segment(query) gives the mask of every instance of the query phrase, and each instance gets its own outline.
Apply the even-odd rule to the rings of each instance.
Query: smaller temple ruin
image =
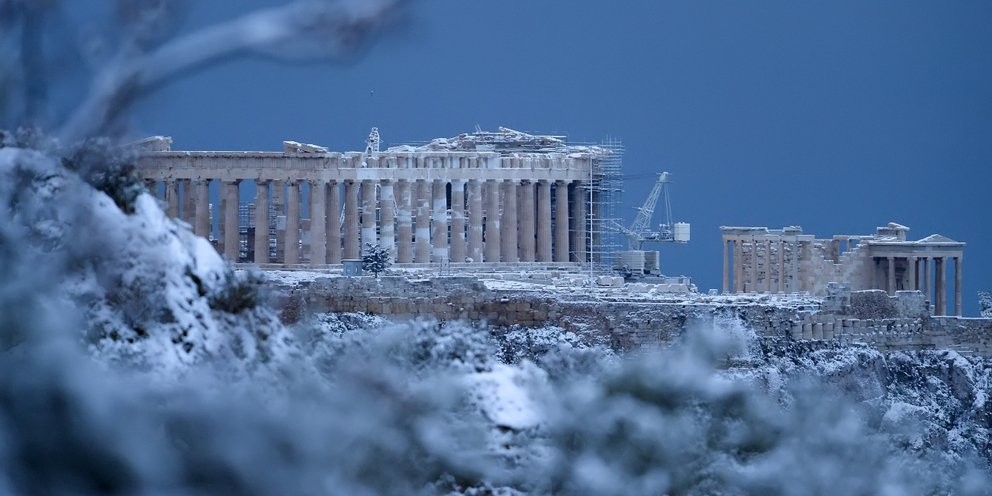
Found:
[[[828,283],[839,283],[854,291],[876,289],[885,291],[892,295],[901,290],[919,290],[930,304],[934,315],[947,315],[947,275],[950,260],[954,261],[953,313],[960,316],[962,311],[962,264],[964,243],[936,234],[914,241],[907,238],[909,227],[890,222],[871,235],[835,235],[828,239],[819,239],[803,232],[801,227],[793,226],[776,229],[764,227],[721,227],[723,244],[723,291],[736,293],[807,292],[819,296],[826,295]]]

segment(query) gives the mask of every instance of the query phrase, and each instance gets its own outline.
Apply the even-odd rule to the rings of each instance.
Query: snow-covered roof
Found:
[[[933,234],[917,241],[917,243],[953,244],[961,244],[961,242],[954,240],[940,234]]]
[[[500,126],[495,132],[478,130],[471,133],[463,133],[453,137],[436,138],[423,145],[401,145],[388,148],[387,151],[492,151],[500,153],[517,153],[521,152],[538,153],[569,153],[584,152],[605,155],[610,152],[605,148],[596,146],[571,146],[567,144],[564,136],[531,134]]]

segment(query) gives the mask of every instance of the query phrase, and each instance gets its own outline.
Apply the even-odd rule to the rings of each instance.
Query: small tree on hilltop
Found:
[[[364,271],[371,272],[377,279],[379,274],[385,271],[391,264],[390,256],[388,250],[376,244],[367,243],[364,252],[362,259],[363,264],[362,267]]]

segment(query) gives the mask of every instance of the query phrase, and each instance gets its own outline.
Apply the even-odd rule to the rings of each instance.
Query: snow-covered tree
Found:
[[[362,266],[363,270],[372,273],[377,279],[379,274],[386,271],[391,264],[391,258],[388,250],[377,244],[366,243],[362,259],[363,264]]]
[[[281,5],[253,11],[228,21],[210,25],[176,37],[181,2],[177,0],[113,0],[110,19],[89,20],[86,25],[99,25],[101,34],[84,36],[74,23],[66,22],[66,3],[55,0],[0,0],[0,127],[36,126],[52,130],[66,144],[96,136],[120,135],[132,104],[168,83],[221,60],[240,55],[261,54],[287,60],[337,59],[353,54],[391,19],[399,0],[292,0]],[[70,94],[84,95],[67,108],[56,108],[49,95],[56,84],[72,87]],[[82,70],[55,60],[82,60],[87,67]],[[88,77],[88,92],[80,90]]]

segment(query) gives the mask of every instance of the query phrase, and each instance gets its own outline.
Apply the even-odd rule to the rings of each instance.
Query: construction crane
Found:
[[[630,227],[626,227],[615,221],[612,226],[627,237],[630,250],[642,250],[643,244],[647,242],[671,242],[684,243],[689,241],[688,224],[682,223],[673,223],[669,192],[670,176],[668,172],[661,172],[657,180],[642,206],[638,208],[638,214]],[[658,230],[654,231],[649,229],[659,197],[663,197],[665,213],[664,222],[658,226]]]
[[[660,274],[660,254],[656,251],[644,251],[643,244],[650,242],[658,242],[685,243],[689,241],[690,227],[688,223],[681,222],[673,223],[671,204],[669,193],[670,176],[668,172],[661,172],[653,187],[630,227],[626,227],[616,221],[612,221],[612,228],[628,237],[628,251],[617,252],[614,262],[616,269],[637,277],[646,274]],[[660,197],[664,199],[664,222],[655,230],[650,229],[653,215]]]

